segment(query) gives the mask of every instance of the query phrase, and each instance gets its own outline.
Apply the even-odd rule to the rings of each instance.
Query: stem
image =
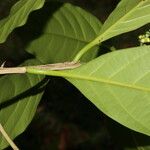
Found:
[[[6,68],[0,67],[0,74],[8,74],[21,73],[26,73],[26,67],[18,67]]]
[[[97,37],[96,39],[95,39],[84,47],[79,51],[73,60],[74,62],[78,62],[80,59],[86,52],[99,43],[99,41]]]
[[[15,67],[13,68],[9,67],[11,68],[0,67],[0,74],[12,74],[17,73],[17,74],[21,73],[25,73],[27,72],[27,68],[34,68],[35,70],[37,69],[52,70],[62,70],[73,69],[79,67],[81,64],[78,62],[65,62],[63,63],[48,64],[44,65],[31,66],[21,67]]]
[[[56,76],[59,77],[68,77],[68,73],[67,73],[62,70],[63,71],[59,70],[60,71],[56,70],[58,71],[54,70],[48,70],[40,68],[31,67],[27,67],[27,71],[26,69],[27,73],[42,75]]]
[[[19,149],[11,139],[6,132],[1,124],[0,125],[0,131],[6,140],[10,145],[13,149],[14,150],[19,150]]]

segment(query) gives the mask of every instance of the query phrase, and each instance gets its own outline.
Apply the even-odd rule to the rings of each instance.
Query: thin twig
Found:
[[[30,67],[39,69],[52,70],[59,70],[57,71],[61,70],[65,70],[72,69],[79,67],[81,64],[78,62],[63,62],[65,63],[60,63],[48,64],[44,65],[32,66],[28,66]]]
[[[9,68],[1,66],[0,69],[0,74],[15,74],[26,73],[27,68],[31,67],[34,68],[40,69],[51,70],[59,70],[57,71],[62,70],[73,69],[79,67],[81,64],[78,62],[65,62],[63,63],[58,63],[50,64],[42,65],[32,66],[16,67],[11,67]]]
[[[11,139],[6,132],[1,124],[0,125],[0,132],[1,132],[3,136],[13,149],[14,150],[19,150],[19,149]]]
[[[0,70],[0,74],[9,74],[22,73],[26,73],[26,67],[13,67],[7,68],[3,67],[3,69],[1,66]]]

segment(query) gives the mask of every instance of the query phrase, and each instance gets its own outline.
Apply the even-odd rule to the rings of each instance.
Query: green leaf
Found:
[[[41,8],[43,5],[45,1],[46,0],[21,0],[15,4],[12,8],[9,16],[0,21],[0,43],[3,43],[6,39],[9,34],[17,27],[24,25],[26,21],[29,14],[33,11]]]
[[[99,35],[96,40],[98,44],[99,41],[102,42],[113,37],[121,34],[127,32],[134,30],[148,23],[150,23],[150,0],[122,0],[106,21],[102,27],[101,31],[100,31]]]
[[[53,75],[64,76],[72,83],[92,102],[103,112],[107,115],[125,126],[130,128],[134,130],[145,134],[150,135],[150,108],[149,110],[150,101],[150,46],[142,46],[144,47],[131,48],[106,54],[76,69],[68,71],[63,71],[51,73],[50,72],[46,74]]]
[[[143,47],[133,48],[119,51],[107,54],[92,61],[84,65],[77,69],[67,72],[70,78],[66,78],[72,83],[90,100],[101,110],[107,115],[124,125],[134,130],[150,135],[150,112],[148,108],[150,103],[150,46],[145,46]]]
[[[27,49],[29,53],[35,54],[37,59],[38,58],[41,62],[46,63],[50,63],[67,61],[71,61],[79,50],[87,44],[96,37],[100,31],[101,27],[101,24],[99,20],[84,10],[76,6],[69,4],[64,4],[56,2],[51,2],[44,7],[43,10],[40,15],[44,17],[46,13],[46,15],[48,19],[48,21],[44,28],[41,36],[37,39],[30,43]],[[96,51],[95,52],[93,51],[88,54],[84,57],[83,61],[86,61],[94,57],[95,57],[98,46],[96,46],[92,49]],[[59,8],[50,14],[48,10],[52,9],[48,6],[51,5],[51,7],[55,7],[59,5],[60,8]],[[41,22],[40,20],[36,26],[38,26]]]
[[[60,71],[55,71],[45,70],[34,68],[27,68],[27,72],[31,73],[48,75],[59,76],[64,77],[77,87],[85,96],[103,112],[110,117],[125,126],[134,130],[145,134],[150,135],[150,108],[149,110],[150,101],[150,46],[141,46],[143,47],[131,48],[124,50],[117,51],[103,55],[85,64],[78,68],[72,70]]]
[[[148,23],[150,23],[150,10],[149,12],[150,6],[150,0],[122,0],[117,7],[106,21],[102,27],[96,38],[94,39],[83,47],[76,56],[75,55],[74,61],[79,61],[79,60],[87,51],[91,50],[92,47],[110,38],[115,36],[129,31],[134,30]]]
[[[42,76],[38,75],[37,76],[33,75],[7,75],[0,78],[0,89],[1,93],[0,98],[0,122],[9,136],[13,139],[24,131],[31,121],[35,113],[37,106],[38,105],[42,95],[44,86],[45,85],[45,81]],[[0,134],[0,149],[4,149],[8,144],[4,138]],[[38,63],[34,61],[29,61],[33,64],[37,63],[36,64]],[[25,63],[27,64],[30,62]]]

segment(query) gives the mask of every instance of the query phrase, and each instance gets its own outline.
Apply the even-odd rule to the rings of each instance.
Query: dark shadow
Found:
[[[102,145],[104,150],[123,150],[133,148],[133,149],[137,146],[149,146],[150,144],[150,137],[140,133],[134,131],[127,128],[122,125],[111,119],[100,111],[95,105],[83,96],[78,90],[78,89],[73,86],[67,81],[61,78],[59,78],[51,77],[51,81],[47,86],[44,94],[42,103],[44,103],[46,108],[46,112],[54,112],[57,117],[61,119],[61,122],[67,122],[72,123],[78,126],[83,130],[89,133],[91,133],[96,137],[98,134],[97,143],[98,143]],[[78,145],[79,147],[86,146],[91,146],[94,144],[89,140],[84,143],[82,143]],[[103,130],[103,128],[106,128],[107,132],[105,134],[105,130]],[[48,93],[50,90],[53,94]],[[89,149],[87,148],[82,148],[85,149]],[[135,144],[135,140],[136,138],[136,142]],[[90,148],[93,149],[95,148]]]
[[[108,131],[109,131],[112,138],[115,143],[121,150],[128,149],[136,148],[139,149],[136,147],[143,147],[149,146],[150,149],[150,137],[141,133],[136,132],[116,122],[109,118],[107,118],[107,123]],[[144,149],[146,148],[142,148]]]
[[[61,7],[63,3],[55,1],[56,2],[48,1],[50,2],[46,2],[44,6],[40,9],[32,12],[29,16],[25,25],[17,28],[10,34],[5,42],[5,43],[0,44],[0,51],[2,51],[2,53],[0,55],[0,59],[1,59],[0,63],[4,62],[5,61],[12,63],[15,67],[16,66],[28,59],[34,58],[35,56],[28,53],[26,50],[27,47],[30,42],[39,37],[40,37],[43,32],[43,30],[45,26],[55,12],[56,11]],[[15,56],[14,54],[15,52]]]
[[[8,17],[9,14],[12,7],[17,1],[17,0],[6,1],[2,0],[0,2],[0,20],[4,19],[4,18]]]
[[[55,77],[51,77],[51,82],[48,83],[43,96],[43,101],[41,102],[45,103],[49,111],[55,111],[55,112],[62,120],[63,121],[68,121],[72,122],[76,124],[80,124],[84,130],[87,126],[88,123],[88,130],[90,130],[91,132],[96,129],[94,128],[92,128],[94,123],[97,128],[100,124],[99,123],[99,119],[103,119],[100,117],[101,113],[98,108],[95,107],[90,101],[85,98],[85,96],[80,93],[79,90],[66,80],[62,78]],[[89,118],[94,121],[90,122],[89,122]],[[65,107],[64,105],[65,103]],[[83,121],[84,119],[84,123]]]
[[[45,78],[37,84],[31,88],[16,96],[0,104],[0,110],[9,106],[15,103],[16,103],[21,100],[25,100],[23,99],[25,98],[36,95],[37,94],[43,91],[45,88],[48,81],[48,78]]]

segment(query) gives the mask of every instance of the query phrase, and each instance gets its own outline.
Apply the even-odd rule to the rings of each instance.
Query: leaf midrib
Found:
[[[71,39],[75,41],[79,41],[83,43],[90,43],[90,41],[86,40],[82,39],[84,40],[78,38],[72,37],[73,36],[63,34],[50,32],[43,32],[43,34],[51,36],[52,35],[60,37],[60,36],[66,38]]]
[[[99,82],[106,84],[117,86],[124,87],[124,88],[128,88],[136,90],[138,90],[146,92],[150,92],[150,88],[143,87],[139,85],[131,84],[123,83],[107,79],[102,78],[98,77],[100,78],[86,76],[78,75],[71,74],[67,75],[68,74],[64,75],[64,77],[69,78],[73,78],[82,80],[86,80],[90,81]]]
[[[109,85],[118,86],[116,87],[120,86],[119,87],[127,88],[140,91],[149,92],[150,92],[150,88],[148,88],[138,85],[134,83],[133,84],[129,83],[125,83],[121,82],[108,79],[107,79],[100,77],[88,76],[82,75],[78,75],[72,72],[66,71],[58,71],[46,70],[34,68],[29,67],[28,69],[27,67],[27,72],[30,73],[35,74],[39,74],[53,76],[63,77],[69,80],[70,79],[86,80],[89,81],[97,82]]]

